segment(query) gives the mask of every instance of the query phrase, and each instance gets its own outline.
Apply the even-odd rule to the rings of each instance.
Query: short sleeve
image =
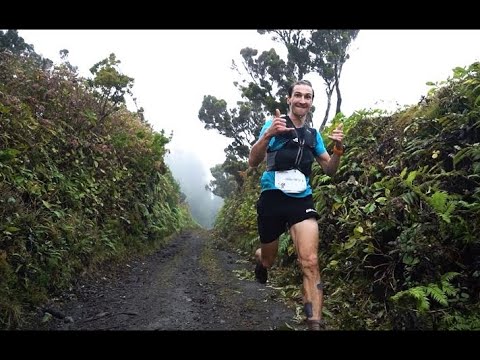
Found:
[[[316,137],[315,156],[319,156],[325,152],[326,152],[326,149],[322,138],[320,135],[320,134],[317,129],[315,129]]]
[[[273,121],[270,119],[271,120],[266,120],[264,125],[263,126],[261,130],[258,138],[261,138],[266,131],[271,125]]]

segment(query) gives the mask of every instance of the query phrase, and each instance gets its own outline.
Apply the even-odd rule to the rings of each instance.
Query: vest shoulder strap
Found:
[[[305,129],[304,133],[305,143],[309,146],[313,148],[315,148],[316,144],[316,137],[315,130],[314,128],[307,125],[304,125],[304,129]],[[287,115],[280,116],[286,119],[286,124],[287,128],[295,128],[295,124],[294,126],[292,119]]]

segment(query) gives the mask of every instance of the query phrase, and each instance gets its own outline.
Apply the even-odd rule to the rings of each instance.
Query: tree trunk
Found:
[[[331,105],[331,99],[334,88],[332,88],[326,90],[327,96],[327,106],[324,118],[321,125],[319,129],[321,131],[323,130],[327,122]]]
[[[341,108],[342,100],[341,93],[339,87],[339,82],[338,79],[335,86],[337,98],[336,110],[335,115],[341,112]]]

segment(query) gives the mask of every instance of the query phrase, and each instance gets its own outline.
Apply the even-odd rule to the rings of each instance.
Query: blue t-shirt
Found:
[[[275,171],[265,171],[261,178],[261,191],[278,189],[275,185]],[[318,130],[314,129],[315,130],[316,140],[316,145],[314,151],[315,157],[321,155],[326,151],[323,140]],[[276,137],[272,137],[269,142],[267,150],[275,151],[280,149],[287,142]],[[312,190],[310,184],[309,177],[305,175],[306,179],[307,187],[303,192],[297,193],[284,193],[289,196],[300,198],[305,197],[312,194]],[[271,119],[266,121],[260,132],[259,138],[261,138],[265,132],[273,123],[273,119]]]

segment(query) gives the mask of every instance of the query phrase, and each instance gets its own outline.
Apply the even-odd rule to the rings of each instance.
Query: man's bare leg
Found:
[[[255,273],[255,277],[258,282],[262,284],[266,283],[268,279],[268,273],[267,269],[271,267],[275,260],[278,250],[278,239],[268,244],[261,244],[261,248],[257,249],[255,253],[256,261]]]
[[[307,318],[307,322],[310,328],[320,328],[322,316],[323,300],[323,291],[318,264],[318,225],[315,219],[311,218],[303,221],[292,226],[290,230],[296,249],[298,258],[303,274],[303,295],[305,311]]]
[[[255,256],[256,260],[261,262],[264,267],[268,269],[272,266],[276,258],[278,251],[278,239],[272,242],[264,244],[262,243],[260,248],[256,249]]]

